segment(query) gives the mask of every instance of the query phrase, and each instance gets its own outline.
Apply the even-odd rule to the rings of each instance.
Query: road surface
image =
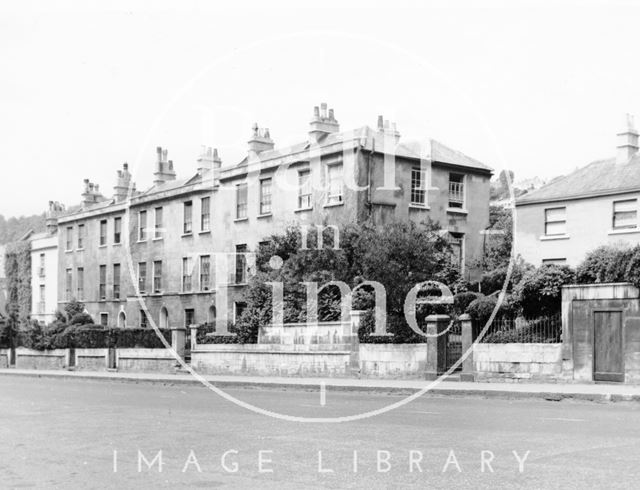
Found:
[[[0,480],[1,488],[279,488],[387,488],[394,487],[449,488],[636,488],[640,479],[640,403],[607,404],[444,397],[424,397],[383,415],[353,422],[333,424],[293,423],[261,415],[240,407],[203,388],[195,386],[2,376],[0,382]],[[244,401],[269,410],[306,417],[349,415],[383,407],[402,398],[393,395],[310,391],[235,389],[228,392]]]

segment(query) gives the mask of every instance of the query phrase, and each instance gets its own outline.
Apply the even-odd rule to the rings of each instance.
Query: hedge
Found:
[[[106,328],[100,325],[89,324],[85,325],[68,325],[56,323],[43,327],[35,322],[29,329],[21,333],[18,339],[18,345],[37,350],[73,348],[165,348],[153,329],[147,328]],[[170,345],[171,342],[171,330],[161,328],[160,332]]]
[[[198,326],[196,338],[198,344],[231,344],[252,343],[256,342],[242,342],[243,337],[237,335],[212,335],[215,331],[215,325],[211,323],[205,323]],[[227,328],[230,333],[237,333],[232,323],[230,321]]]

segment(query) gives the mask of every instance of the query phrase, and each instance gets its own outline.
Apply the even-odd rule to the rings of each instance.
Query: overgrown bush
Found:
[[[502,290],[506,281],[509,266],[507,264],[496,268],[486,272],[481,276],[481,291],[485,294],[491,294]],[[510,278],[507,287],[507,291],[512,291],[514,287],[518,284],[526,273],[534,269],[532,265],[527,263],[520,257],[518,257],[513,264]]]
[[[70,319],[69,324],[72,325],[88,325],[93,324],[93,320],[91,316],[87,313],[81,312],[83,313],[77,313],[73,315]]]
[[[497,304],[497,300],[495,296],[482,296],[472,301],[466,309],[466,313],[468,313],[474,322],[476,322],[482,326],[488,321]]]
[[[84,303],[74,299],[67,303],[64,308],[66,317],[67,320],[71,320],[75,315],[81,314],[85,312],[85,307]]]
[[[640,287],[640,245],[632,248],[618,245],[606,245],[597,248],[590,252],[576,269],[576,279],[578,283],[587,283],[628,282]]]
[[[479,293],[469,292],[465,292],[454,295],[453,312],[458,316],[462,314],[466,311],[468,306],[475,300],[483,296],[483,295]]]
[[[523,314],[528,317],[533,317],[557,314],[561,309],[561,289],[563,285],[569,284],[575,281],[575,275],[571,268],[567,266],[549,265],[545,265],[532,271],[527,272],[515,289],[514,294],[522,309]]]

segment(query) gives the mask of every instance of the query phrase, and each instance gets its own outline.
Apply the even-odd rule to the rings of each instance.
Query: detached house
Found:
[[[546,263],[566,264],[572,266],[578,265],[588,252],[601,245],[620,243],[637,246],[640,242],[640,227],[638,221],[640,190],[640,156],[638,152],[639,135],[629,115],[626,129],[618,135],[619,140],[617,157],[593,162],[516,200],[515,251],[527,261],[537,266]]]

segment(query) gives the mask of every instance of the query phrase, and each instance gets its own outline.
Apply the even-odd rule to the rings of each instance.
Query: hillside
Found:
[[[19,239],[28,231],[32,229],[36,232],[41,232],[45,230],[45,215],[44,213],[40,215],[36,215],[5,218],[1,213],[0,216],[0,245],[12,242]]]

